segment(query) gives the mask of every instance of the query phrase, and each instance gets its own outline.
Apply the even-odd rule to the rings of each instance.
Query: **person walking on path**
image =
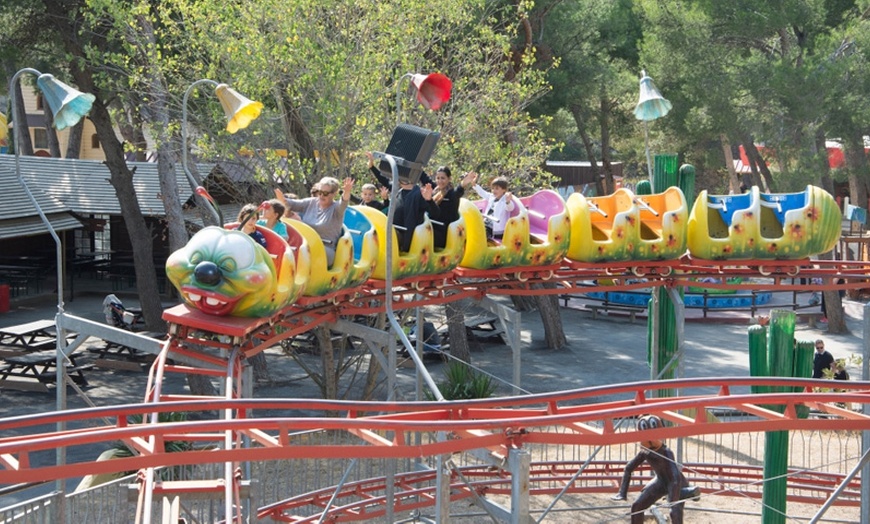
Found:
[[[825,344],[823,340],[817,339],[815,342],[815,351],[813,365],[813,378],[824,378],[824,370],[831,369],[834,362],[834,358],[829,352],[825,350]]]

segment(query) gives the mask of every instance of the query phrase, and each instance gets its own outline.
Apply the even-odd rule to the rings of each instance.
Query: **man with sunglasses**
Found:
[[[824,378],[824,370],[831,369],[834,363],[834,359],[830,352],[825,350],[825,344],[823,340],[817,339],[815,342],[815,351],[813,365],[813,378]]]

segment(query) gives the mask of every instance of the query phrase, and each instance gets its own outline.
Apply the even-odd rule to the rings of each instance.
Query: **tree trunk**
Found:
[[[732,194],[736,194],[740,193],[739,187],[742,181],[738,179],[738,175],[735,169],[733,156],[732,154],[730,141],[724,133],[720,135],[720,141],[725,159],[727,171],[729,173],[728,180],[728,184],[729,190]]]
[[[51,110],[47,103],[43,103],[43,111],[45,118],[46,125],[45,127],[47,142],[49,153],[52,158],[60,158],[61,156],[59,141],[56,131],[53,124],[53,115]]]
[[[868,185],[870,185],[870,169],[868,169],[868,163],[864,148],[863,139],[861,131],[857,131],[847,134],[844,138],[844,153],[849,175],[850,199],[853,205],[867,209],[870,204],[868,201]]]
[[[749,146],[752,151],[753,158],[755,159],[755,165],[758,166],[758,170],[764,183],[764,190],[769,193],[775,190],[773,184],[773,175],[770,174],[770,170],[767,166],[765,159],[761,156],[761,152],[756,148],[754,143],[750,142]]]
[[[83,119],[77,124],[69,128],[67,149],[65,158],[70,159],[79,159],[80,155],[83,135],[84,125],[85,120]]]
[[[271,382],[271,378],[266,360],[265,353],[261,352],[248,359],[252,367],[254,380],[260,382]]]
[[[822,312],[828,320],[828,333],[847,333],[848,329],[845,322],[845,314],[839,290],[822,291]],[[833,260],[833,252],[829,251],[818,256],[820,260]],[[825,279],[825,284],[831,284],[830,279]]]
[[[510,296],[514,307],[518,311],[530,311],[534,309],[538,310],[541,316],[542,326],[544,328],[545,340],[548,348],[553,349],[559,349],[567,346],[567,339],[564,333],[564,328],[562,324],[557,295],[541,296],[516,296]],[[554,284],[536,284],[532,287],[539,289],[556,286]]]
[[[147,153],[148,147],[143,128],[145,123],[141,117],[141,113],[135,110],[132,106],[140,105],[139,97],[133,96],[134,102],[127,101],[118,105],[117,109],[127,115],[125,120],[119,119],[118,125],[121,135],[127,143],[133,147],[133,154],[136,162],[142,162],[147,161]]]
[[[148,95],[145,102],[150,117],[151,127],[157,146],[157,161],[161,195],[165,213],[165,222],[168,232],[170,253],[184,247],[188,240],[176,174],[175,161],[176,142],[171,139],[167,131],[170,127],[168,104],[169,95],[167,86],[156,64],[148,70]],[[141,16],[137,18],[140,37],[157,47],[152,26],[147,17]]]
[[[553,294],[549,295],[540,295],[535,297],[541,317],[545,335],[545,340],[548,348],[553,349],[562,349],[568,345],[567,337],[564,332],[558,300],[558,295]],[[544,284],[539,287],[549,288],[554,288],[557,284]]]
[[[300,156],[303,160],[313,160],[315,157],[315,147],[311,136],[297,108],[285,89],[280,89],[280,97],[276,97],[279,107],[283,107],[284,123],[284,129],[289,131],[288,141],[297,144],[298,149]]]
[[[606,94],[602,94],[600,101],[600,113],[599,117],[601,140],[601,156],[604,173],[604,195],[612,194],[615,190],[615,185],[611,163],[610,154],[610,130],[609,126],[610,118],[609,119],[612,106]]]
[[[464,308],[460,307],[460,302],[449,302],[445,304],[445,313],[447,321],[448,331],[448,338],[450,346],[450,355],[464,362],[471,362],[471,355],[466,332],[464,314]]]
[[[188,387],[193,394],[205,396],[217,396],[218,392],[207,375],[195,374],[187,374]]]
[[[833,181],[830,175],[830,165],[828,159],[824,129],[818,128],[814,136],[814,153],[818,160],[818,164],[821,175],[820,177],[822,188],[832,195],[836,196],[834,190]]]
[[[325,399],[337,399],[337,379],[334,350],[331,337],[331,331],[328,327],[320,326],[315,329],[315,334],[320,352],[322,364],[323,387],[322,390]]]
[[[827,317],[829,334],[839,334],[848,333],[849,331],[845,321],[845,313],[842,303],[842,299],[838,290],[823,291],[823,299],[825,303],[825,316]]]
[[[10,144],[10,151],[14,153],[15,146],[21,156],[33,156],[33,148],[26,116],[26,112],[23,101],[23,97],[21,83],[22,76],[13,88],[15,91],[15,98],[16,102],[15,106],[11,108],[11,121],[13,128],[19,130],[12,133]],[[11,79],[17,72],[14,64],[7,59],[4,63],[7,75]]]
[[[758,178],[759,182],[764,182],[758,185],[766,192],[770,192],[774,191],[774,186],[772,176],[765,160],[757,149],[750,137],[750,139],[744,143],[744,146],[751,165],[756,166],[757,172],[761,174]],[[753,174],[757,173],[754,169]]]
[[[152,235],[140,208],[133,183],[133,174],[126,164],[122,145],[116,137],[110,114],[104,102],[108,98],[98,87],[93,75],[93,70],[88,68],[89,61],[87,54],[81,46],[84,42],[79,38],[78,29],[71,18],[57,16],[52,19],[66,51],[72,56],[71,72],[79,89],[96,96],[90,115],[106,156],[106,164],[111,174],[110,181],[118,198],[124,222],[132,244],[137,286],[144,318],[148,329],[158,331],[165,330],[153,258]],[[59,0],[43,0],[47,12],[66,13],[71,7]]]
[[[585,120],[580,105],[571,105],[570,110],[576,125],[577,130],[585,149],[588,159],[596,168],[596,177],[595,181],[596,187],[596,194],[600,196],[606,194],[603,178],[599,174],[597,169],[598,165],[593,144],[589,135],[585,128]]]
[[[366,377],[364,385],[362,398],[366,400],[371,399],[378,383],[378,379],[381,369],[380,364],[377,358],[373,357],[369,359],[369,364],[366,373]],[[386,324],[386,314],[382,312],[377,315],[375,320],[374,327],[380,331],[384,331]],[[385,358],[388,358],[388,351],[395,351],[394,343],[380,349]]]

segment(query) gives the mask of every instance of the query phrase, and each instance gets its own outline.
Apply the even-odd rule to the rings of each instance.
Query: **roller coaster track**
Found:
[[[83,409],[23,416],[0,420],[0,434],[11,435],[0,439],[0,483],[24,482],[179,465],[294,459],[411,458],[485,449],[497,460],[504,460],[510,451],[531,444],[578,445],[612,445],[650,439],[669,439],[711,434],[791,430],[870,431],[870,416],[838,407],[836,403],[870,403],[870,382],[845,381],[840,392],[820,392],[812,389],[831,385],[827,380],[746,377],[689,379],[621,384],[534,395],[458,402],[407,402],[395,403],[281,399],[195,399]],[[107,461],[37,466],[30,457],[46,450],[120,441],[128,443],[139,455]],[[191,413],[216,410],[230,416],[219,420],[132,424],[127,419],[134,414],[146,418],[160,412]],[[287,518],[285,512],[304,503],[316,505],[324,494],[314,492],[260,509],[260,517]],[[315,430],[344,432],[355,437],[356,444],[322,445],[297,436]],[[471,496],[467,489],[496,489],[505,479],[473,468],[466,473],[477,481],[456,492],[456,498]],[[721,484],[740,484],[760,474],[739,468],[698,465],[698,471],[714,468]],[[652,413],[671,423],[665,427],[639,433],[621,420]],[[536,463],[532,469],[532,483],[567,475],[568,465]],[[598,464],[583,475],[615,482],[618,466]],[[197,450],[166,453],[165,442],[183,440],[197,443]],[[304,410],[321,416],[255,416],[259,413]],[[429,478],[423,473],[397,479],[406,489]],[[800,418],[801,405],[831,416]],[[713,420],[706,414],[722,410],[745,415]],[[844,478],[836,477],[806,482],[828,485],[827,491]],[[734,392],[762,386],[778,392],[759,394]],[[63,431],[42,430],[61,421],[76,428]],[[848,484],[852,495],[840,503],[856,504],[854,484]],[[657,397],[665,390],[682,392],[676,397]],[[419,442],[411,436],[418,432],[429,437]],[[242,436],[251,440],[250,447],[241,447]],[[375,490],[374,486],[357,485],[358,490]],[[613,491],[611,482],[597,490]]]
[[[233,466],[241,462],[307,458],[410,458],[484,449],[497,460],[505,461],[509,450],[528,444],[605,445],[640,441],[635,431],[621,429],[620,420],[655,413],[672,424],[644,435],[655,439],[751,431],[808,430],[870,430],[870,417],[837,407],[837,403],[870,403],[870,382],[846,382],[842,392],[813,392],[813,387],[824,387],[825,382],[803,379],[718,378],[634,383],[547,394],[476,401],[431,403],[361,402],[243,398],[242,371],[245,359],[296,335],[341,318],[384,311],[385,290],[383,281],[369,281],[365,285],[319,297],[304,298],[268,318],[213,317],[180,305],[165,311],[171,335],[151,370],[144,403],[33,415],[0,420],[0,435],[15,435],[0,439],[0,483],[27,482],[113,472],[141,470],[140,507],[144,496],[146,512],[152,495],[167,488],[154,480],[153,467],[211,463],[225,463],[225,479],[191,488],[224,493],[227,515],[239,504],[239,476]],[[696,279],[711,277],[721,280],[703,284],[711,288],[791,291],[864,288],[870,278],[870,264],[838,261],[698,261],[687,257],[674,261],[597,264],[567,263],[555,266],[480,271],[459,269],[446,274],[396,281],[392,289],[394,310],[494,295],[545,295],[697,285]],[[120,441],[136,451],[136,456],[108,461],[49,465],[36,464],[31,455],[46,450]],[[204,374],[224,380],[224,398],[167,395],[161,391],[164,374],[172,372]],[[475,489],[498,493],[504,478],[487,478],[484,470],[454,468],[455,476],[478,479],[452,491],[451,497],[474,496]],[[260,509],[260,516],[288,522],[302,521],[285,513],[295,507],[322,502],[323,493],[314,492]],[[355,437],[359,445],[311,445],[293,436],[313,429],[344,432]],[[222,420],[157,423],[159,412],[195,413],[204,411],[222,412]],[[435,502],[422,485],[430,479],[424,473],[409,473],[396,480],[431,506]],[[351,504],[343,507],[343,517],[364,519],[383,514],[384,499],[363,511]],[[706,415],[709,411],[726,409],[752,416],[711,424]],[[264,411],[304,410],[322,415],[306,417],[257,417]],[[563,466],[534,465],[530,482],[534,485]],[[165,442],[182,440],[198,444],[195,450],[166,454]],[[799,405],[833,416],[826,418],[799,418]],[[733,388],[773,387],[767,394],[735,394]],[[613,480],[614,468],[598,467],[585,473]],[[78,428],[43,432],[44,425],[61,423]],[[356,485],[357,491],[373,491],[385,481]],[[759,474],[733,471],[735,483]],[[754,277],[752,282],[729,283],[725,277]],[[420,444],[410,438],[411,432],[429,436]],[[678,392],[676,397],[658,398],[664,389]],[[128,417],[139,415],[147,423],[131,424]],[[719,477],[728,477],[730,468],[720,468]],[[697,391],[692,396],[678,396],[684,390]]]

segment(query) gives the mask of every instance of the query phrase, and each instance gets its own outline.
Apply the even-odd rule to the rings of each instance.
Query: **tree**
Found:
[[[112,98],[98,81],[96,72],[90,59],[92,50],[101,49],[106,53],[105,40],[96,37],[94,42],[86,41],[78,29],[84,23],[82,10],[86,7],[83,3],[72,4],[58,0],[44,0],[45,23],[55,31],[66,52],[72,57],[70,70],[80,90],[94,94],[97,98],[90,114],[106,157],[106,163],[111,174],[110,182],[115,189],[120,205],[124,222],[131,240],[138,288],[144,317],[149,328],[163,326],[162,313],[152,255],[152,232],[148,227],[141,211],[132,181],[133,174],[125,162],[123,145],[115,136],[113,122],[106,101]],[[48,13],[63,13],[67,16],[49,16]]]
[[[523,6],[493,4],[476,0],[455,1],[439,0],[416,6],[367,0],[350,5],[336,0],[281,2],[266,1],[241,5],[217,3],[207,10],[200,4],[184,14],[189,23],[198,28],[198,46],[205,50],[249,92],[264,100],[271,96],[273,106],[280,110],[283,141],[278,146],[291,150],[300,169],[295,178],[310,181],[333,169],[338,176],[365,172],[361,151],[382,150],[397,119],[441,131],[441,141],[430,164],[446,164],[480,172],[487,178],[508,174],[521,192],[530,192],[548,183],[540,167],[549,149],[537,122],[525,109],[547,90],[543,75],[547,67],[534,67],[535,46],[511,46],[517,39],[517,27],[523,27],[526,16]],[[410,99],[403,73],[441,71],[454,80],[453,96],[448,106],[436,113],[426,111]],[[562,333],[558,315],[545,318],[550,332]],[[463,322],[457,311],[447,310],[455,332]],[[332,155],[321,154],[318,162],[316,152],[336,151],[337,163],[327,161]],[[395,106],[397,88],[400,108]]]
[[[826,113],[825,102],[840,81],[830,58],[839,44],[828,37],[850,12],[852,2],[801,0],[760,4],[743,0],[732,2],[699,1],[690,2],[639,0],[638,7],[644,22],[642,60],[656,70],[665,71],[663,87],[676,107],[667,120],[673,136],[684,143],[712,140],[722,136],[733,142],[742,142],[749,153],[759,159],[751,150],[754,141],[764,142],[766,163],[758,163],[759,173],[771,190],[791,191],[817,179],[816,129],[825,127]],[[776,165],[778,173],[766,171],[768,165]]]
[[[279,127],[260,131],[276,148],[289,149],[300,169],[295,178],[314,180],[326,170],[337,170],[339,175],[365,172],[363,151],[384,149],[397,119],[395,103],[397,86],[402,110],[398,119],[441,131],[442,137],[431,164],[448,164],[490,175],[508,174],[526,179],[531,186],[547,148],[524,109],[545,90],[540,72],[527,68],[505,81],[512,66],[505,51],[516,28],[508,25],[509,12],[477,0],[427,2],[425,6],[365,1],[350,4],[335,0],[282,2],[266,0],[242,4],[222,3],[189,5],[184,15],[197,38],[197,47],[210,55],[216,76],[231,76],[250,94],[280,110]],[[441,71],[455,81],[452,101],[439,112],[429,112],[412,101],[403,73]],[[336,166],[326,161],[327,155],[318,163],[315,152],[334,151],[339,159]]]
[[[551,1],[537,4],[529,17],[539,48],[539,61],[550,60],[559,66],[548,70],[548,79],[554,88],[535,105],[535,113],[555,113],[558,108],[564,108],[572,117],[588,161],[601,162],[603,178],[598,183],[597,194],[608,194],[615,190],[612,163],[613,137],[636,131],[630,109],[636,101],[637,94],[638,66],[637,45],[641,35],[639,20],[634,15],[630,1],[585,0],[580,2]]]

